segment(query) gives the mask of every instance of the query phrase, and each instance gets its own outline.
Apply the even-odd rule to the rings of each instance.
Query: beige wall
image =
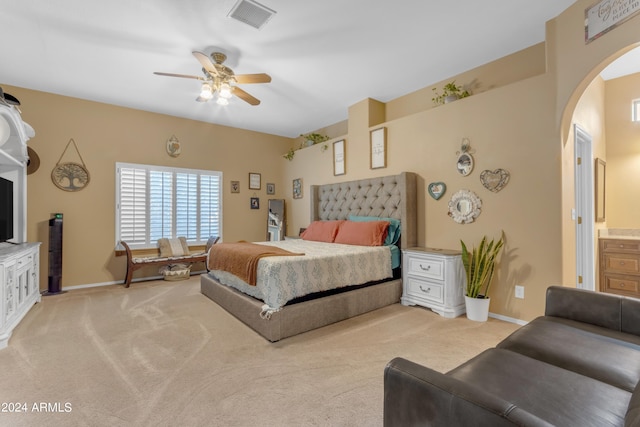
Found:
[[[41,288],[46,289],[48,274],[48,220],[55,211],[64,213],[63,272],[62,287],[119,281],[124,277],[126,265],[124,257],[115,257],[115,162],[125,162],[222,171],[224,196],[223,209],[223,238],[228,241],[264,239],[266,219],[266,182],[276,183],[276,194],[268,198],[282,198],[286,195],[282,179],[283,155],[291,144],[290,139],[193,121],[13,87],[4,86],[4,90],[20,99],[23,119],[35,128],[36,136],[27,143],[39,154],[41,162],[39,170],[28,176],[28,241],[43,241],[41,252]],[[70,138],[73,138],[90,173],[91,181],[85,189],[77,192],[64,192],[53,185],[50,175]],[[173,134],[181,141],[182,153],[177,159],[166,154],[165,143]],[[262,190],[248,190],[248,172],[262,173]],[[230,180],[240,180],[241,190],[240,194],[230,194]],[[260,210],[251,210],[249,198],[255,194],[261,201]],[[71,147],[62,160],[80,162]],[[156,269],[147,274],[158,274]]]
[[[607,130],[606,165],[606,221],[609,228],[640,228],[640,186],[634,184],[640,183],[640,122],[631,122],[631,102],[635,99],[640,99],[640,73],[629,76],[607,81],[606,86],[606,126]]]
[[[431,104],[432,88],[428,87],[387,103],[384,124],[388,129],[388,167],[383,170],[369,170],[368,132],[373,126],[366,116],[372,101],[365,100],[349,109],[349,125],[347,135],[347,175],[339,177],[333,176],[330,150],[322,154],[317,146],[300,153],[288,166],[284,180],[302,177],[307,193],[309,185],[397,173],[404,170],[416,172],[420,177],[418,207],[420,245],[457,249],[461,238],[468,242],[478,241],[482,235],[498,236],[502,229],[506,236],[506,244],[498,275],[492,289],[491,312],[527,321],[543,313],[545,289],[552,284],[574,285],[575,259],[574,224],[570,219],[570,209],[573,204],[573,150],[563,145],[573,137],[569,133],[573,123],[579,122],[595,135],[594,156],[605,156],[602,112],[604,95],[603,82],[599,80],[592,86],[576,111],[579,99],[605,66],[640,41],[640,17],[635,17],[593,43],[584,45],[584,11],[592,2],[579,1],[547,25],[547,42],[485,66],[445,80],[478,87],[473,96],[436,108]],[[447,199],[461,187],[475,191],[483,201],[483,212],[474,224],[458,225],[447,216]],[[454,168],[455,154],[463,137],[470,138],[476,163],[474,172],[468,177],[459,177]],[[495,195],[481,186],[478,177],[481,170],[503,168],[511,171],[511,181],[505,189]],[[309,220],[308,198],[291,202],[290,229],[306,226]],[[426,185],[433,181],[445,181],[448,192],[439,202],[426,195]],[[525,300],[515,300],[512,288],[517,284],[525,286]],[[511,74],[505,65],[514,59],[525,67],[514,68]],[[504,74],[491,73],[499,68]]]
[[[563,146],[568,140],[578,100],[600,71],[613,59],[640,42],[640,16],[635,17],[589,45],[584,44],[584,11],[592,0],[580,0],[547,25],[547,42],[446,80],[472,86],[473,96],[436,108],[431,103],[431,86],[384,104],[368,99],[349,107],[349,120],[325,128],[333,140],[346,139],[346,176],[333,176],[332,148],[322,152],[322,144],[299,150],[291,163],[281,157],[297,141],[14,88],[5,89],[22,100],[25,120],[34,126],[38,135],[30,142],[43,160],[40,171],[29,176],[29,240],[46,241],[45,223],[53,211],[65,212],[65,265],[63,286],[119,280],[124,274],[124,260],[113,258],[114,161],[136,162],[220,170],[224,171],[224,238],[259,240],[264,234],[264,210],[248,210],[247,172],[262,172],[263,182],[276,182],[277,196],[287,198],[290,234],[309,223],[308,185],[412,171],[420,175],[418,207],[420,245],[458,249],[460,238],[471,244],[485,235],[496,237],[504,230],[507,243],[492,292],[491,312],[528,321],[543,312],[545,290],[549,285],[564,283],[563,264],[566,259],[566,196],[573,190]],[[88,189],[71,194],[55,189],[48,176],[69,138],[75,138],[93,177]],[[483,212],[474,224],[456,225],[447,215],[447,200],[456,190],[464,188],[475,191],[483,201]],[[380,170],[369,170],[369,130],[380,125],[388,128],[388,168]],[[511,172],[511,182],[499,193],[488,192],[478,181],[481,170],[503,168]],[[470,139],[476,163],[472,175],[463,178],[455,170],[456,152],[465,137]],[[184,154],[175,160],[164,154],[164,141],[174,133],[184,145]],[[437,202],[426,194],[427,183],[444,180],[448,187],[446,195]],[[290,197],[293,178],[303,179],[304,199],[295,200]],[[228,181],[241,180],[242,194],[228,195]],[[515,283],[525,286],[525,300],[516,300],[512,294]],[[266,201],[264,189],[255,194]],[[47,281],[43,264],[43,284]]]
[[[290,164],[284,179],[303,178],[306,195],[310,185],[412,171],[419,175],[418,224],[420,245],[459,250],[461,238],[468,243],[478,242],[483,235],[498,237],[503,229],[506,236],[505,254],[492,293],[492,311],[515,318],[526,319],[535,316],[542,305],[546,286],[559,280],[561,270],[560,243],[560,226],[556,212],[547,204],[560,199],[560,166],[553,131],[553,97],[548,89],[549,78],[541,76],[491,90],[445,105],[384,123],[388,132],[387,169],[369,170],[369,131],[371,122],[365,117],[372,101],[366,100],[350,109],[349,132],[346,138],[347,175],[338,177],[333,176],[331,151],[322,153],[314,147],[300,152]],[[459,189],[471,189],[483,200],[482,214],[474,224],[460,225],[449,219],[447,204],[449,197]],[[512,174],[510,183],[500,193],[493,193],[481,186],[479,175],[482,170],[508,169]],[[456,154],[464,137],[470,139],[476,167],[470,176],[461,177],[456,170]],[[289,222],[294,230],[309,224],[308,197],[293,202]],[[433,181],[444,181],[448,192],[438,202],[426,194],[426,185]],[[513,287],[516,283],[526,287],[526,300],[516,300],[513,296]]]

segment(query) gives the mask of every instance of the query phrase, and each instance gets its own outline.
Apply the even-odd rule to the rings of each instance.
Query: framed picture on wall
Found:
[[[338,176],[339,175],[343,175],[346,173],[345,160],[345,140],[341,140],[333,143],[334,167],[334,175]]]
[[[253,209],[259,209],[259,198],[257,197],[251,197],[250,200],[250,208]]]
[[[387,149],[386,144],[386,128],[382,127],[371,131],[370,134],[370,169],[384,168],[387,166],[386,161],[386,153]]]
[[[233,193],[240,193],[240,182],[238,181],[231,181],[230,184],[230,192]]]
[[[260,173],[249,173],[249,189],[256,190],[260,190],[261,188],[261,177]]]
[[[298,199],[302,198],[302,180],[303,179],[299,178],[293,180],[293,197],[294,199]]]
[[[275,184],[271,183],[267,183],[266,186],[266,194],[269,195],[274,195],[275,193]]]

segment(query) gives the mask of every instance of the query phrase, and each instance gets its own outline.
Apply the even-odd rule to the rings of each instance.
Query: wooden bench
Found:
[[[192,264],[198,262],[204,262],[206,267],[207,254],[211,246],[219,241],[219,236],[209,238],[204,252],[191,253],[186,255],[179,256],[163,257],[159,256],[160,251],[154,256],[146,256],[138,257],[134,256],[132,251],[128,244],[124,241],[120,241],[120,243],[125,250],[127,258],[127,270],[124,282],[125,287],[128,288],[130,285],[134,271],[141,268],[149,266],[157,266],[179,264]]]

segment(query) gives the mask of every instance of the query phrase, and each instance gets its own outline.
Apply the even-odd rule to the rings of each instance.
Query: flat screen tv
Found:
[[[0,242],[4,242],[13,238],[14,237],[13,212],[13,182],[9,180],[0,177]]]

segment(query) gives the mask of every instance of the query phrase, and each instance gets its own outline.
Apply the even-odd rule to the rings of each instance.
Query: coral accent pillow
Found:
[[[398,241],[400,237],[401,233],[401,224],[400,220],[392,218],[388,218],[367,216],[362,216],[350,215],[347,220],[356,221],[389,221],[389,226],[387,236],[384,243],[385,246],[395,245]]]
[[[328,221],[313,221],[300,236],[304,240],[317,241],[322,242],[333,243],[339,228],[342,223],[347,222],[344,220],[332,220]]]
[[[365,246],[379,246],[383,245],[388,232],[389,225],[389,221],[371,221],[363,222],[345,221],[340,227],[333,243],[338,243]]]

